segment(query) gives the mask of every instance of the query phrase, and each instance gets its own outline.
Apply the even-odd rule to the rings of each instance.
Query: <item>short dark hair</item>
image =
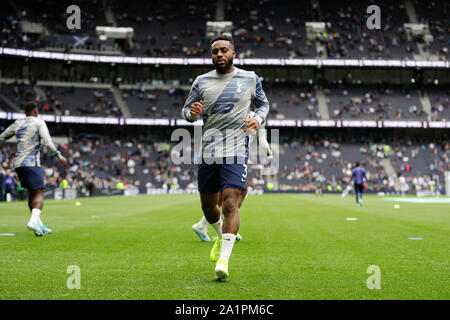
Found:
[[[28,114],[33,110],[36,108],[37,108],[37,104],[35,102],[31,101],[29,102],[27,102],[24,107],[26,115],[27,114]]]
[[[355,164],[356,167],[359,167],[360,165],[361,164],[357,161]]]
[[[221,40],[229,41],[232,45],[234,48],[234,43],[233,38],[227,35],[221,34],[219,35],[217,35],[212,38],[209,43],[211,45],[215,42]]]

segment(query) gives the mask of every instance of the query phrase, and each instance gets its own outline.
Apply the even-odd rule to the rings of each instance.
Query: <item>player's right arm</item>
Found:
[[[44,146],[46,146],[48,151],[50,151],[51,154],[56,156],[63,165],[65,166],[69,165],[67,160],[57,149],[53,143],[51,138],[47,127],[44,121],[42,121],[39,125],[39,134],[42,140]]]
[[[201,94],[198,83],[198,78],[196,78],[192,85],[186,101],[182,109],[182,115],[185,120],[189,122],[193,122],[197,120],[203,109],[203,102]]]
[[[17,123],[15,122],[9,126],[1,135],[0,133],[0,146],[5,143],[5,141],[13,137],[16,133]]]

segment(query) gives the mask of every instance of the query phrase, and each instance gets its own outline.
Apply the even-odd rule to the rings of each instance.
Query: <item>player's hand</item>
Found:
[[[68,166],[68,161],[65,157],[61,157],[59,160],[62,165],[64,166]]]
[[[246,119],[242,121],[246,123],[246,128],[244,128],[244,132],[250,131],[249,132],[250,134],[255,136],[259,128],[259,123],[256,119],[252,118],[249,119]]]
[[[195,102],[191,105],[190,112],[191,116],[196,119],[198,118],[198,117],[201,113],[203,109],[202,104],[203,104],[203,100],[198,101],[200,102]]]

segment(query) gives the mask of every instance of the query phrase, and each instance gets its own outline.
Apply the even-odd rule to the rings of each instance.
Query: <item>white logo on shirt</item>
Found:
[[[238,93],[242,92],[241,91],[241,83],[239,82],[237,82],[237,87],[238,87],[236,91]]]

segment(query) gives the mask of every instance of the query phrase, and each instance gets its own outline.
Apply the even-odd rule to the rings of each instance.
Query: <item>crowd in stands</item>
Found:
[[[122,90],[122,97],[127,103],[133,116],[153,118],[179,118],[180,116],[181,108],[186,100],[188,92],[185,90],[179,89],[172,87],[164,90],[162,89],[151,89],[147,90],[142,87],[137,90]]]
[[[435,89],[433,90],[428,90],[428,96],[430,100],[431,104],[431,117],[433,121],[439,121],[443,120],[450,121],[450,90],[445,91],[441,89]]]
[[[367,28],[367,22],[369,17],[372,13],[367,13],[368,3],[346,0],[338,2],[326,2],[321,8],[321,17],[319,20],[329,22],[327,32],[323,34],[319,34],[319,40],[326,48],[328,57],[337,58],[377,59],[386,58],[396,58],[409,59],[413,58],[413,53],[419,53],[414,39],[409,39],[403,24],[410,22],[404,7],[401,2],[381,1],[377,1],[376,5],[380,7],[382,11],[380,25],[381,29],[376,29],[372,30]]]
[[[39,111],[44,114],[73,115],[82,115],[112,117],[121,117],[122,113],[113,96],[112,89],[100,89],[78,88],[72,86],[62,87],[54,87],[44,86],[38,87],[42,90],[35,90],[35,85],[31,84],[25,84],[18,82],[0,85],[0,93],[4,94],[6,97],[20,109],[23,109],[24,104],[29,101],[34,101],[38,103]],[[7,111],[14,111],[9,108]]]
[[[448,3],[443,5],[437,1],[427,1],[413,0],[414,6],[416,9],[416,13],[420,23],[428,24],[433,40],[432,42],[428,42],[421,38],[417,40],[424,45],[423,49],[427,52],[438,55],[440,60],[448,60],[449,56],[449,48],[450,44],[449,31],[449,20],[448,18],[450,9]]]
[[[122,112],[118,107],[113,96],[112,89],[92,89],[69,87],[42,87],[45,93],[45,96],[38,96],[36,100],[41,104],[43,111],[48,111],[53,109],[60,110],[61,114],[66,115],[91,115],[107,117],[118,117],[122,116]]]
[[[351,172],[355,162],[359,161],[367,174],[367,186],[369,191],[384,192],[395,192],[403,187],[398,184],[402,182],[408,186],[406,191],[414,194],[418,191],[427,190],[438,188],[441,192],[445,184],[444,172],[450,170],[450,145],[447,141],[427,142],[408,140],[405,148],[405,142],[398,139],[391,140],[389,144],[373,142],[370,138],[346,138],[338,137],[334,139],[305,137],[287,139],[280,147],[284,154],[280,154],[280,170],[278,174],[279,190],[314,191],[320,183],[324,189],[331,191],[342,191],[350,184]],[[396,171],[396,175],[388,175],[381,163],[382,159],[390,159]]]
[[[105,194],[110,194],[111,190],[117,189],[118,183],[131,188],[159,188],[196,189],[196,172],[194,165],[178,166],[171,164],[170,150],[171,146],[167,143],[152,142],[151,138],[141,139],[113,140],[107,137],[91,136],[84,136],[70,140],[68,144],[60,145],[59,148],[69,161],[69,167],[65,168],[60,165],[58,161],[43,151],[42,156],[42,163],[47,188],[60,188],[63,180],[67,181],[68,187],[76,189],[79,195],[84,196],[92,195],[93,189],[100,189]],[[12,170],[16,145],[7,143],[0,148],[0,174],[15,176],[16,190],[20,188],[15,172]]]
[[[413,59],[415,54],[419,54],[418,44],[422,45],[424,51],[437,55],[440,60],[447,60],[449,43],[448,28],[448,6],[443,2],[426,2],[415,0],[413,4],[420,23],[428,24],[434,41],[429,41],[425,37],[408,34],[403,24],[410,22],[403,2],[394,2],[386,0],[377,1],[377,5],[382,9],[380,29],[368,30],[366,23],[370,15],[367,11],[367,6],[371,3],[346,0],[337,2],[322,0],[313,5],[309,0],[294,1],[278,0],[257,0],[241,1],[233,0],[225,4],[225,20],[233,22],[233,33],[239,58],[267,57],[286,58],[317,57],[371,59]],[[134,0],[124,2],[106,2],[111,8],[119,27],[134,27],[134,36],[131,42],[119,44],[127,55],[170,57],[209,57],[210,50],[206,36],[206,21],[215,21],[216,5],[214,1],[188,1],[162,0],[145,2]],[[49,30],[50,35],[75,35],[79,37],[92,37],[83,43],[83,48],[98,50],[100,44],[90,46],[95,37],[95,25],[107,25],[105,15],[106,10],[100,0],[77,2],[81,9],[82,19],[81,30],[69,30],[66,25],[66,8],[70,5],[70,1],[39,1],[15,1],[15,7],[11,7],[8,1],[2,3],[0,44],[7,47],[37,49],[47,47],[50,38],[30,33],[22,33],[20,24],[22,20],[41,23]],[[315,34],[308,39],[305,25],[307,21],[326,22],[326,31]],[[74,45],[69,44],[67,50],[73,49]]]
[[[369,137],[356,136],[352,138],[341,135],[324,134],[320,138],[316,135],[306,133],[297,138],[291,134],[281,136],[279,148],[275,148],[275,155],[279,160],[279,168],[275,175],[278,184],[275,190],[312,192],[319,188],[326,191],[341,192],[350,184],[351,171],[355,162],[359,161],[367,173],[368,192],[398,192],[400,188],[399,183],[407,184],[406,192],[414,194],[422,190],[429,190],[433,186],[442,192],[445,184],[444,172],[450,170],[450,143],[444,139],[387,139],[388,143],[375,142]],[[70,138],[68,143],[58,146],[71,164],[66,168],[62,167],[56,160],[43,151],[42,160],[47,188],[59,188],[65,179],[69,188],[76,189],[79,195],[84,196],[92,195],[95,188],[105,195],[117,189],[119,182],[127,188],[144,190],[148,189],[179,190],[197,190],[197,168],[195,164],[174,164],[171,150],[174,144],[161,137],[155,139],[152,135],[126,136],[119,139],[91,134]],[[7,189],[3,182],[5,178],[15,175],[12,165],[14,160],[15,144],[7,143],[0,148],[0,176],[2,180],[2,188]],[[263,165],[250,162],[248,169],[248,185],[253,189],[273,190],[268,182],[274,180],[263,174]],[[396,175],[388,175],[380,162],[384,159],[389,159],[396,170]],[[15,177],[16,196],[20,197],[17,191],[23,191]]]
[[[347,119],[351,118],[373,120],[402,120],[406,119],[427,120],[427,115],[422,106],[417,89],[404,87],[400,88],[391,86],[387,87],[376,87],[352,86],[339,86],[324,89],[330,111],[330,116],[334,119]]]
[[[206,35],[206,21],[210,21],[214,20],[215,8],[215,2],[203,0],[197,1],[190,0],[181,2],[173,0],[161,0],[144,2],[135,0],[125,2],[113,2],[113,9],[118,25],[124,27],[134,27],[133,45],[127,48],[127,53],[133,55],[168,57],[193,57],[208,56],[210,52],[208,41],[205,37]]]
[[[450,143],[446,140],[441,140],[422,142],[411,139],[401,139],[392,144],[392,151],[388,155],[399,175],[403,178],[408,185],[408,190],[420,190],[427,189],[427,186],[436,185],[437,180],[441,186],[445,183],[444,171],[445,172],[450,170]]]

